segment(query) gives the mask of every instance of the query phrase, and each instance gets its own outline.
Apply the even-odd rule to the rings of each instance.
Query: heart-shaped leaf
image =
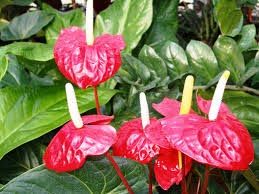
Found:
[[[62,125],[69,120],[69,114],[67,108],[66,97],[64,87],[57,86],[53,87],[20,87],[14,88],[8,87],[0,90],[0,102],[1,106],[0,111],[0,158],[13,149],[24,143],[34,139]],[[77,98],[80,112],[84,112],[95,107],[93,89],[88,89],[84,91],[77,89]],[[102,105],[108,102],[115,93],[115,90],[99,89],[100,102]]]

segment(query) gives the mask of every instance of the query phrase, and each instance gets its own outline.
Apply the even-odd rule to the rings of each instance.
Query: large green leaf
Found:
[[[6,56],[0,56],[0,82],[1,80],[5,74],[7,70],[8,66],[8,60]]]
[[[11,54],[24,57],[25,58],[32,60],[41,61],[47,61],[53,59],[53,49],[51,45],[41,43],[31,42],[15,42],[8,45],[1,47],[0,48],[0,55]]]
[[[259,130],[258,132],[259,124],[259,119],[258,121],[259,115],[259,98],[255,96],[239,91],[226,91],[224,95],[224,102],[226,102],[236,116],[244,123],[251,133],[255,135],[259,135]]]
[[[52,171],[46,169],[42,166],[35,168],[19,176],[11,181],[6,185],[0,189],[0,192],[4,194],[11,193],[23,194],[24,193],[34,193],[41,194],[45,193],[60,194],[60,193],[67,194],[83,194],[81,193],[90,194],[104,193],[109,194],[126,194],[128,193],[126,189],[116,174],[116,172],[109,162],[105,159],[95,161],[87,160],[84,166],[79,170],[75,171],[71,173],[62,173],[58,174]],[[145,167],[142,165],[135,162],[124,159],[117,158],[116,161],[121,168],[125,176],[134,190],[134,193],[138,194],[147,193],[148,191],[148,187],[146,181]]]
[[[1,35],[1,40],[7,41],[14,40],[20,40],[28,38],[33,35],[37,33],[52,20],[54,16],[45,12],[41,11],[32,11],[34,12],[29,12],[16,17],[7,25],[0,31]]]
[[[181,78],[184,74],[188,73],[189,68],[188,63],[188,61],[185,52],[182,47],[181,47],[177,44],[173,42],[166,42],[166,43],[161,50],[161,56],[165,61],[167,65],[169,74],[171,80],[175,80]]]
[[[240,34],[241,35],[241,39],[238,41],[238,45],[242,51],[245,51],[249,49],[250,48],[256,47],[257,45],[255,38],[256,34],[256,29],[254,24],[249,24],[251,25],[247,25],[243,26],[242,30]]]
[[[151,74],[152,79],[154,80],[158,79],[158,80],[162,81],[168,78],[167,73],[167,68],[165,62],[159,56],[152,47],[145,45],[140,52],[139,57],[140,60],[148,67]]]
[[[204,43],[200,41],[198,41],[192,40],[187,46],[186,51],[188,58],[190,64],[193,72],[198,80],[198,82],[206,83],[213,79],[219,72],[217,60],[213,52],[209,46]]]
[[[42,162],[42,156],[45,150],[46,146],[42,145],[38,142],[32,142],[34,143],[29,143],[24,145],[12,151],[8,154],[4,156],[2,160],[0,160],[0,183],[5,184],[12,179],[29,170],[38,166],[43,163]]]
[[[236,0],[220,0],[217,2],[214,12],[215,10],[215,15],[220,28],[222,34],[234,37],[234,36],[238,35],[242,28],[243,22],[243,15],[241,9],[237,7]]]
[[[152,11],[153,13],[152,4],[152,0],[117,0],[105,10],[98,15],[96,19],[95,31],[95,35],[99,36],[100,35],[105,33],[116,34],[122,34],[124,38],[126,43],[126,47],[125,52],[129,52],[136,47],[143,34],[149,27],[152,21]]]
[[[55,87],[15,87],[17,88],[8,87],[0,90],[0,105],[1,103],[0,112],[0,159],[7,153],[20,145],[36,138],[62,125],[69,120],[69,115],[67,109],[65,92],[64,87],[60,87]],[[84,112],[95,107],[94,98],[92,89],[83,90],[77,90],[78,103],[80,111]],[[100,103],[103,104],[107,103],[115,93],[115,91],[101,88],[103,89],[99,89]]]
[[[44,10],[48,13],[55,15],[55,16],[52,22],[45,28],[46,32],[46,39],[48,44],[54,44],[61,30],[68,27],[74,26],[78,26],[83,28],[85,25],[85,16],[84,12],[80,9],[76,9],[71,11],[65,12],[61,12],[57,10],[46,4],[43,4],[43,10]]]
[[[151,27],[150,28],[146,37],[145,36],[146,40],[145,44],[151,45],[155,48],[162,47],[166,41],[177,41],[176,37],[176,33],[178,28],[178,6],[179,0],[154,0],[153,7],[154,5],[154,15]]]
[[[223,36],[220,36],[215,43],[213,47],[214,52],[218,60],[220,68],[224,70],[228,69],[231,73],[230,79],[236,83],[236,84],[240,84],[241,77],[242,77],[245,72],[245,68],[244,59],[240,49],[235,41],[231,38]]]

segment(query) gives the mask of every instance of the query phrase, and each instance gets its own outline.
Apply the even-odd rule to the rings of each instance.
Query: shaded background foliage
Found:
[[[161,101],[162,97],[180,98],[184,79],[187,74],[195,75],[195,89],[197,94],[210,98],[215,84],[219,78],[223,70],[228,69],[231,73],[224,99],[234,113],[248,128],[252,136],[255,149],[255,160],[248,171],[242,172],[234,172],[212,169],[207,193],[259,193],[259,130],[259,56],[258,35],[258,16],[251,17],[251,12],[255,7],[256,1],[250,0],[219,0],[209,1],[205,4],[195,0],[194,9],[190,9],[187,3],[169,0],[116,0],[112,3],[107,0],[95,0],[96,21],[95,34],[99,35],[105,32],[123,34],[128,46],[123,53],[123,64],[116,76],[105,83],[99,88],[102,111],[106,114],[115,114],[114,126],[119,127],[124,121],[139,116],[138,92],[146,92],[149,103]],[[125,189],[109,163],[102,157],[89,159],[82,169],[71,173],[57,174],[47,170],[42,165],[42,155],[51,138],[63,124],[69,120],[65,98],[64,85],[66,81],[57,69],[52,54],[53,46],[61,29],[74,25],[85,28],[84,6],[75,4],[63,6],[60,1],[42,0],[7,0],[0,3],[0,119],[0,193],[61,193],[126,193]],[[147,193],[147,179],[146,168],[132,161],[118,158],[116,159],[136,193]],[[77,96],[80,112],[85,113],[93,112],[94,105],[92,88],[84,91],[77,89]],[[197,189],[198,182],[203,180],[204,167],[196,163],[187,178],[190,193],[194,193]],[[159,193],[180,193],[180,187],[174,186],[166,192],[157,186],[153,190]]]

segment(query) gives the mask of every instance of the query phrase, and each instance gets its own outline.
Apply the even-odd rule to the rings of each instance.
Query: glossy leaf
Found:
[[[229,70],[231,73],[229,78],[237,84],[239,84],[242,77],[245,71],[245,67],[244,60],[242,53],[237,44],[233,39],[228,37],[220,36],[215,43],[213,47],[213,50],[219,63],[220,68],[223,70]]]
[[[167,70],[165,62],[160,58],[153,48],[146,45],[145,45],[140,52],[139,57],[139,58],[149,69],[151,73],[151,77],[154,81],[154,79],[159,79],[160,81],[160,82],[167,78]]]
[[[221,0],[216,4],[215,11],[215,15],[222,34],[225,35],[234,37],[234,36],[238,35],[242,28],[243,22],[243,15],[241,9],[237,7],[237,4],[235,0]]]
[[[80,9],[76,9],[66,12],[61,12],[57,10],[46,4],[43,4],[43,10],[46,11],[46,12],[54,15],[54,18],[52,22],[45,28],[46,34],[46,39],[48,44],[54,44],[58,37],[62,29],[67,28],[71,26],[77,26],[83,28],[85,25],[85,17],[84,12]]]
[[[8,58],[4,56],[1,56],[0,59],[0,81],[1,81],[7,70],[8,66]]]
[[[46,12],[40,11],[32,11],[34,12],[29,12],[14,18],[11,22],[0,31],[1,33],[1,40],[7,41],[14,40],[20,40],[28,38],[37,33],[53,19],[53,15],[45,13]]]
[[[136,47],[142,36],[146,31],[149,27],[152,21],[152,13],[153,15],[152,6],[152,0],[141,0],[143,1],[135,0],[116,0],[115,2],[102,12],[96,17],[95,34],[97,36],[107,33],[112,34],[121,34],[124,38],[126,43],[126,47],[125,52],[129,52]]]
[[[33,42],[15,42],[8,45],[4,46],[0,48],[0,55],[11,54],[24,57],[24,58],[32,60],[41,61],[47,61],[53,59],[53,50],[52,46],[46,44]]]
[[[102,160],[87,161],[83,167],[79,170],[72,173],[62,173],[58,174],[52,171],[46,169],[42,166],[35,168],[19,176],[11,181],[0,190],[1,193],[36,193],[41,194],[50,193],[55,194],[64,193],[68,193],[79,194],[84,193],[88,194],[99,193],[127,194],[128,193],[126,189],[119,178],[116,174],[116,172],[109,162],[105,159],[100,159]],[[147,193],[148,191],[148,187],[146,183],[146,179],[145,168],[141,165],[129,160],[121,159],[116,159],[116,160],[133,189],[136,194]]]
[[[186,51],[188,58],[188,60],[191,66],[193,72],[198,80],[203,83],[207,83],[217,75],[219,71],[218,68],[218,63],[216,58],[210,47],[204,43],[199,41],[192,40],[187,46]]]
[[[247,25],[243,26],[243,27],[240,33],[241,37],[241,38],[238,42],[238,46],[240,47],[241,51],[245,51],[256,46],[257,44],[255,38],[256,34],[256,30],[255,25],[251,24],[249,25]]]
[[[224,101],[227,103],[231,110],[246,126],[253,135],[257,136],[259,133],[257,129],[259,128],[259,124],[258,120],[259,114],[259,101],[258,97],[239,91],[226,91],[224,95]]]
[[[0,111],[0,158],[13,149],[24,143],[34,139],[62,125],[69,120],[69,114],[67,108],[65,92],[64,87],[60,87],[36,87],[32,88],[30,87],[22,88],[24,87],[10,88],[8,87],[0,90],[0,102],[1,106]],[[78,90],[77,93],[78,104],[81,112],[84,112],[95,107],[93,92],[91,88],[84,91]],[[107,103],[115,93],[113,90],[99,89],[100,102],[103,104]]]
[[[0,162],[0,182],[4,184],[8,183],[7,182],[23,173],[42,164],[42,156],[44,152],[45,148],[44,144],[43,146],[38,140],[38,142],[34,142],[27,144],[24,145],[14,150],[8,154],[4,156]]]
[[[115,75],[115,74],[119,69],[121,65],[121,57],[120,52],[124,49],[125,45],[124,41],[122,36],[118,35],[111,35],[107,34],[97,37],[94,41],[93,45],[87,45],[85,32],[81,29],[75,26],[63,30],[60,35],[54,47],[54,57],[59,70],[65,77],[80,88],[84,89],[90,86],[97,86]]]
[[[165,61],[167,65],[168,69],[168,73],[170,77],[171,80],[174,80],[179,79],[188,72],[189,69],[188,62],[185,52],[182,47],[181,47],[177,44],[173,42],[166,42],[166,44],[162,47],[161,52],[161,56]]]
[[[166,41],[177,41],[176,34],[178,27],[178,8],[179,0],[173,0],[175,1],[167,0],[154,0],[153,5],[154,9],[154,14],[152,24],[145,38],[146,42],[144,44],[151,45],[157,50],[161,50],[159,49],[164,45]]]

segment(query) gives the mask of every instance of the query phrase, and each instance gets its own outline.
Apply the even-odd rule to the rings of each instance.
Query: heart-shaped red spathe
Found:
[[[103,154],[108,151],[111,146],[116,142],[117,138],[116,131],[113,127],[108,124],[113,117],[106,116],[102,115],[90,115],[88,116],[84,116],[82,117],[84,124],[83,128],[77,129],[71,121],[64,125],[51,141],[46,150],[43,159],[46,167],[57,172],[66,172],[75,170],[81,167],[85,162],[87,156],[94,155],[99,155]]]
[[[142,126],[142,122],[140,118],[136,119],[134,119],[123,124],[118,131],[117,136],[118,136],[118,140],[113,146],[113,153],[115,156],[119,156],[134,160],[139,162],[143,164],[146,164],[151,161],[153,157],[159,154],[159,146],[153,143],[148,139],[147,138],[143,130]],[[150,120],[151,124],[150,125],[157,122],[156,118]]]
[[[178,151],[174,149],[160,149],[160,152],[158,157],[155,162],[154,167],[154,171],[156,179],[158,183],[164,190],[168,190],[173,184],[179,184],[183,177],[183,174],[182,169],[180,169],[178,163],[179,163],[178,156]],[[185,175],[184,176],[186,176],[190,170],[192,165],[192,159],[187,156],[184,157],[185,160],[184,164],[185,172],[184,170]]]
[[[192,114],[186,115],[181,115],[171,118],[166,118],[161,120],[162,130],[167,139],[171,145],[172,148],[179,150],[190,157],[199,162],[204,163],[227,170],[243,170],[247,169],[249,164],[254,160],[254,151],[252,141],[248,131],[240,121],[233,115],[228,112],[229,110],[225,104],[221,108],[220,113],[215,122],[197,115]],[[202,106],[203,110],[207,112],[210,105],[209,106],[205,101],[197,103]],[[207,103],[212,102],[208,101]]]
[[[56,43],[54,47],[54,57],[57,65],[62,74],[69,80],[80,88],[84,89],[90,86],[96,86],[101,83],[105,81],[111,77],[117,72],[121,65],[121,57],[120,52],[125,46],[122,36],[118,35],[111,35],[107,34],[100,36],[95,39],[94,44],[90,46],[86,44],[86,37],[85,32],[81,29],[77,27],[69,27],[71,28],[64,29],[59,36]]]

